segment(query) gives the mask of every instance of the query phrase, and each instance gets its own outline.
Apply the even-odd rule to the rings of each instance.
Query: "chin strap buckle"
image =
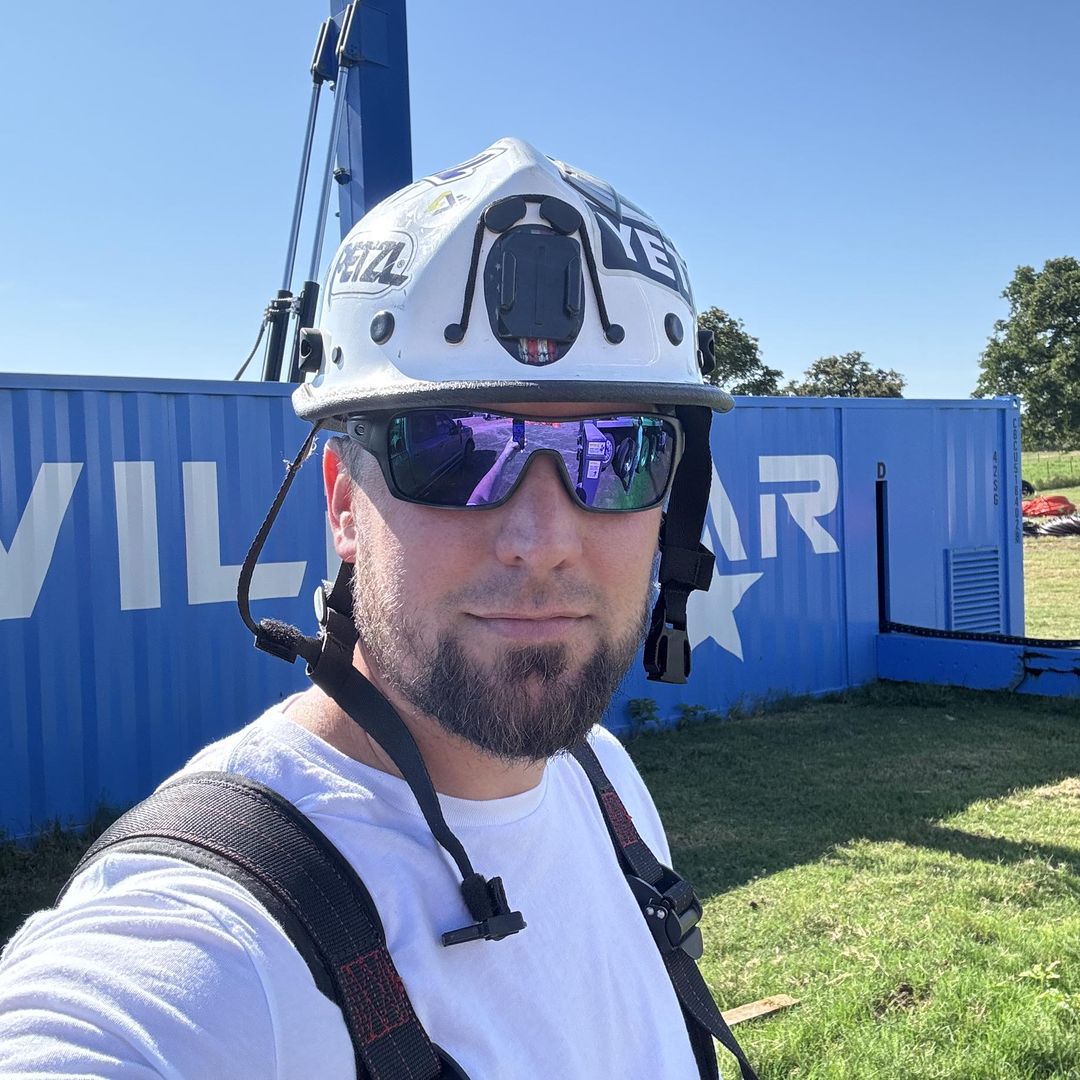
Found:
[[[663,878],[654,887],[642,879],[628,874],[627,879],[631,889],[641,908],[661,954],[665,955],[680,948],[696,961],[703,955],[703,938],[698,924],[702,916],[702,905],[690,883],[665,866]]]
[[[462,882],[462,890],[471,914],[478,919],[476,923],[443,934],[441,939],[444,947],[476,940],[497,941],[516,933],[527,925],[519,911],[511,911],[501,878],[497,877],[486,882],[480,874],[474,874]]]
[[[691,670],[691,648],[685,625],[681,627],[666,624],[666,612],[661,609],[658,617],[654,612],[654,619],[644,646],[644,663],[650,680],[678,684],[686,684]]]
[[[661,559],[659,573],[660,594],[653,611],[650,627],[644,646],[644,662],[648,679],[675,684],[686,684],[691,670],[691,648],[687,632],[687,604],[690,594],[696,590],[707,590],[711,584],[715,562],[714,554],[699,542],[694,549],[675,547],[666,541],[666,521],[661,534]]]

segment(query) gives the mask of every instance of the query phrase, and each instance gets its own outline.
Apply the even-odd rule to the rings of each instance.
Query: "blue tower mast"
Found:
[[[331,17],[322,24],[310,67],[313,83],[284,270],[280,288],[265,310],[262,331],[269,329],[262,379],[276,382],[281,379],[290,324],[296,318],[288,372],[289,381],[299,381],[319,358],[305,352],[303,330],[313,325],[317,310],[322,253],[332,186],[337,182],[341,237],[375,203],[412,180],[412,172],[405,0],[331,0]],[[307,277],[298,295],[291,292],[305,196],[310,172],[319,98],[325,82],[333,85],[334,108],[319,194]]]

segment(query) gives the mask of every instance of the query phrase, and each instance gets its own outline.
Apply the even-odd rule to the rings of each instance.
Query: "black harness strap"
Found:
[[[340,1007],[356,1054],[357,1077],[365,1080],[468,1080],[458,1065],[430,1041],[415,1013],[388,950],[381,921],[372,898],[354,869],[309,819],[269,787],[228,773],[205,772],[183,776],[163,787],[112,825],[85,854],[59,896],[86,866],[107,851],[123,850],[172,856],[221,873],[247,888],[284,930],[310,967],[318,988]]]
[[[743,1080],[757,1080],[757,1076],[720,1012],[696,964],[702,952],[701,935],[697,925],[702,913],[701,905],[691,885],[657,860],[640,836],[631,817],[604,771],[591,746],[583,742],[572,751],[589,780],[631,889],[641,905],[682,1008],[699,1067],[705,1080],[716,1080],[718,1071],[712,1039],[716,1038],[738,1061]]]
[[[712,410],[701,406],[679,406],[675,412],[686,434],[687,451],[679,462],[660,538],[661,558],[658,577],[660,592],[653,610],[643,652],[645,666],[649,680],[683,684],[687,681],[691,668],[691,649],[687,629],[687,601],[694,590],[708,590],[712,580],[715,559],[713,553],[701,542],[712,476],[712,460],[709,438]]]
[[[184,775],[164,786],[113,824],[83,856],[57,900],[81,871],[108,850],[167,855],[225,875],[246,888],[284,930],[309,967],[319,990],[340,1007],[354,1047],[358,1080],[469,1080],[447,1052],[430,1042],[415,1013],[388,951],[378,910],[360,877],[322,832],[287,800],[258,782],[227,773],[207,772]],[[743,1080],[758,1079],[715,1004],[694,960],[701,956],[700,904],[691,885],[658,862],[642,838],[590,746],[582,743],[573,753],[590,781],[627,880],[645,915],[682,1008],[690,1041],[703,1079],[717,1080],[714,1037],[738,1059]]]
[[[520,912],[511,910],[501,878],[486,879],[474,869],[464,848],[445,821],[439,799],[422,756],[410,732],[387,699],[353,665],[353,653],[358,637],[352,616],[351,586],[354,566],[343,562],[332,588],[321,587],[316,596],[321,632],[317,651],[306,656],[308,677],[344,710],[347,715],[373,737],[393,761],[408,784],[435,839],[454,860],[462,877],[461,894],[474,922],[441,935],[444,947],[475,940],[499,940],[523,929],[526,924]]]

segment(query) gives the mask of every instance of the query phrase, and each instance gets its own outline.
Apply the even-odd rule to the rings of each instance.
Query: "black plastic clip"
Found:
[[[644,660],[650,680],[678,684],[686,684],[691,668],[691,649],[686,629],[661,624],[650,631],[644,647]]]
[[[526,924],[520,911],[511,911],[501,878],[497,877],[485,882],[480,874],[475,873],[462,882],[462,890],[473,917],[485,915],[475,923],[457,930],[447,932],[442,935],[443,947],[477,940],[499,941],[525,928]]]
[[[445,932],[441,938],[443,946],[448,946],[478,940],[498,941],[519,931],[526,925],[520,912],[513,911],[495,915],[476,923],[454,931]]]
[[[334,20],[331,18],[324,21],[321,26],[310,68],[312,78],[316,85],[320,85],[324,82],[334,82],[337,77],[338,65],[336,53],[338,42],[338,27]]]
[[[708,329],[699,328],[697,332],[697,358],[700,371],[704,377],[709,376],[716,368],[714,332]]]
[[[325,353],[325,340],[322,331],[300,323],[299,327],[298,350],[298,367],[300,372],[317,373],[323,368]]]
[[[696,961],[703,955],[703,938],[698,924],[702,916],[702,906],[691,885],[669,868],[665,868],[665,876],[656,887],[632,875],[626,875],[629,885],[640,906],[660,951],[664,955],[680,948]]]

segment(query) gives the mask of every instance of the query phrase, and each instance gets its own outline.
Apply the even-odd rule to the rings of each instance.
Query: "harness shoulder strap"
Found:
[[[244,886],[281,926],[308,965],[319,990],[340,1007],[355,1050],[358,1080],[469,1080],[463,1070],[427,1036],[416,1015],[387,948],[381,921],[369,892],[353,868],[308,818],[270,788],[243,777],[215,771],[181,776],[123,815],[87,850],[57,900],[86,866],[108,851],[169,855],[222,874]],[[738,1059],[743,1080],[758,1079],[716,1006],[694,960],[701,955],[699,920],[702,909],[691,886],[658,862],[641,837],[591,748],[584,744],[573,753],[588,776],[630,886],[647,917],[679,1001],[702,1076],[708,1080],[718,1077],[713,1036]]]
[[[646,845],[590,745],[583,741],[572,752],[591,784],[628,883],[647,920],[680,1003],[703,1080],[716,1080],[719,1074],[713,1042],[716,1038],[738,1061],[743,1080],[757,1080],[757,1076],[714,1001],[696,962],[703,952],[701,933],[697,925],[703,910],[692,886],[669,868],[663,866]]]
[[[327,838],[307,817],[273,790],[247,778],[220,772],[201,772],[178,777],[121,817],[87,851],[58,897],[62,897],[76,875],[108,850],[168,855],[220,873],[244,886],[281,926],[308,965],[319,990],[340,1007],[356,1053],[357,1080],[468,1080],[461,1068],[428,1038],[416,1015],[387,948],[379,914],[361,878]]]

